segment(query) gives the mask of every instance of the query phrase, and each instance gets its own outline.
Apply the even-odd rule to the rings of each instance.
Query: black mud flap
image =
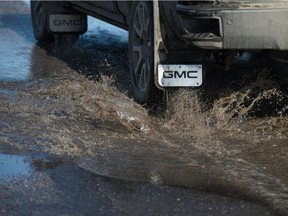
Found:
[[[52,33],[77,33],[82,34],[86,32],[87,30],[87,17],[86,15],[78,14],[52,14],[50,15],[49,16],[49,31]]]

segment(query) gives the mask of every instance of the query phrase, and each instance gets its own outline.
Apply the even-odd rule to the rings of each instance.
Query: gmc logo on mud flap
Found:
[[[58,19],[60,20],[54,20],[54,25],[57,26],[81,26],[82,24],[82,20],[77,19],[73,20],[62,20]]]
[[[184,78],[193,78],[191,79],[197,78],[197,71],[180,71],[182,72],[176,71],[164,71],[163,74],[163,78],[171,79],[176,78],[180,78],[181,80],[182,76]],[[195,75],[196,73],[196,77]]]

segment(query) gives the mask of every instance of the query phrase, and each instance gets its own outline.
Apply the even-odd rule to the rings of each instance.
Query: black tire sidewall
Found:
[[[47,3],[49,2],[41,1],[31,1],[31,10],[32,26],[34,35],[36,39],[40,42],[51,42],[53,39],[53,35],[48,32],[48,27],[47,29],[49,14],[48,16]],[[44,24],[43,22],[41,28],[38,28],[38,27],[36,23],[36,15],[34,9],[35,6],[37,2],[41,2],[45,15]]]
[[[134,99],[141,104],[148,103],[152,102],[156,95],[156,87],[154,83],[154,53],[153,49],[149,56],[151,64],[150,69],[151,67],[151,69],[148,75],[148,87],[144,92],[140,91],[136,83],[135,78],[134,68],[133,55],[133,38],[134,18],[136,9],[139,3],[144,3],[148,9],[149,17],[151,20],[150,31],[151,29],[150,39],[152,43],[152,46],[154,46],[154,34],[153,23],[154,25],[153,16],[153,6],[151,1],[133,1],[132,4],[130,12],[129,23],[129,42],[128,46],[129,52],[129,57],[130,75],[132,87],[133,95]]]

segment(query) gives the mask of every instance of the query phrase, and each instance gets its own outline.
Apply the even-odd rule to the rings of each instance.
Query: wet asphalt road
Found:
[[[235,105],[234,96],[227,91],[222,105],[220,98],[212,107],[211,115],[207,118],[186,110],[168,117],[150,117],[147,110],[134,103],[128,96],[130,95],[127,52],[127,40],[103,27],[95,27],[90,29],[73,48],[63,52],[52,46],[39,46],[33,38],[29,10],[24,2],[1,2],[0,7],[0,107],[0,215],[7,215],[252,215],[287,215],[288,197],[286,118],[276,118],[246,121],[239,117],[231,126],[222,117],[229,118],[236,113],[229,112],[228,99]],[[202,126],[203,117],[208,120],[208,124],[219,126],[216,130]],[[183,92],[190,98],[195,99],[193,94]],[[195,108],[186,101],[184,107]],[[242,91],[235,96],[240,101]],[[187,121],[180,119],[187,114]],[[269,88],[265,94],[271,93]],[[191,125],[191,120],[197,123]]]

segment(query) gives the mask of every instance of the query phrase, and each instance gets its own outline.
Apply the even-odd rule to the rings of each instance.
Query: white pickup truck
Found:
[[[200,0],[166,1],[157,0],[151,1],[125,1],[113,0],[106,1],[31,1],[31,10],[34,35],[39,42],[46,43],[52,42],[56,39],[62,43],[73,43],[77,40],[78,36],[86,31],[87,27],[86,15],[90,15],[125,29],[129,31],[129,58],[131,79],[134,98],[141,103],[157,100],[158,93],[166,88],[177,87],[200,87],[203,81],[202,73],[205,69],[205,57],[212,54],[222,64],[224,68],[228,69],[235,55],[244,51],[261,50],[283,51],[288,50],[288,0]]]

